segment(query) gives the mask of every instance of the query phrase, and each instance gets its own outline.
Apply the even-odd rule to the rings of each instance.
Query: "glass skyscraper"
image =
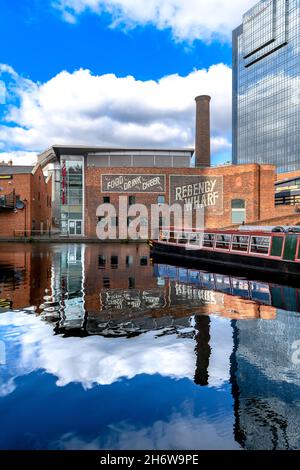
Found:
[[[237,164],[252,163],[276,164],[278,173],[292,171],[300,169],[300,0],[262,0],[243,16],[243,23],[233,33],[233,163]]]

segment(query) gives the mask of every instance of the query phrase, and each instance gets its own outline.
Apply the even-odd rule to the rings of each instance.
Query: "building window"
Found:
[[[129,201],[128,199],[129,205],[129,206],[134,205],[136,202],[136,197],[134,196],[129,196]]]
[[[110,204],[110,197],[108,196],[104,196],[103,199],[103,203],[106,204]]]
[[[133,265],[133,256],[128,255],[130,256],[126,256],[126,266],[129,267]]]
[[[102,255],[99,255],[98,261],[98,265],[100,269],[104,269],[106,266],[106,256]]]
[[[236,200],[232,200],[231,204],[232,220],[232,224],[241,224],[246,222],[246,204],[245,200],[241,199],[234,199]]]
[[[159,195],[161,196],[158,196],[157,200],[157,204],[165,204],[165,196],[163,195]]]
[[[135,278],[133,277],[129,277],[128,281],[128,285],[129,289],[134,289],[136,285],[135,280]]]
[[[140,266],[147,266],[148,264],[148,260],[147,256],[144,256],[140,258]]]
[[[160,229],[164,227],[165,227],[166,221],[166,219],[160,215],[159,218],[159,227]]]
[[[113,269],[117,269],[118,267],[118,256],[113,255],[112,257],[111,255],[111,268]]]

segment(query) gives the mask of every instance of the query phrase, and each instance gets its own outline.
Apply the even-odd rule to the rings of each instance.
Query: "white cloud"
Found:
[[[7,161],[12,160],[13,164],[16,165],[35,165],[37,162],[37,152],[16,151],[6,152],[1,152],[0,150],[0,162],[4,161],[5,162],[9,162]]]
[[[223,64],[218,64],[206,69],[195,71],[184,77],[176,74],[164,77],[158,81],[140,81],[131,76],[119,78],[112,74],[98,76],[94,75],[88,70],[79,70],[72,73],[63,71],[44,84],[36,83],[18,76],[15,71],[10,70],[10,77],[14,85],[8,88],[13,90],[15,101],[7,107],[7,112],[0,128],[0,150],[17,149],[27,152],[41,151],[53,144],[79,144],[109,146],[135,146],[194,147],[195,107],[194,98],[200,94],[212,94],[212,148],[215,153],[230,150],[231,114],[231,69]],[[7,73],[10,67],[4,65]]]
[[[72,23],[76,21],[76,17],[87,10],[96,14],[109,13],[112,18],[111,27],[121,27],[126,29],[141,25],[153,24],[159,29],[170,29],[175,39],[191,42],[198,39],[208,42],[214,39],[229,41],[231,37],[232,30],[241,23],[243,14],[255,4],[255,0],[149,0],[53,0],[53,5],[61,11],[65,20]]]

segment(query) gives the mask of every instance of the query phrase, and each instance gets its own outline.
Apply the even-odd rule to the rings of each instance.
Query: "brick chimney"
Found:
[[[196,98],[196,136],[195,147],[196,167],[210,167],[211,163],[210,133],[210,105],[211,97],[206,95],[201,95]]]
[[[5,162],[4,160],[0,162],[0,166],[5,167],[9,166],[13,166],[13,162],[14,161],[10,160],[7,162]]]

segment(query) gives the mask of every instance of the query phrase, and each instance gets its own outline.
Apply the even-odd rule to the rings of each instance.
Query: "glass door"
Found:
[[[76,221],[76,235],[82,235],[82,221],[80,220],[81,221]]]
[[[80,220],[69,220],[69,235],[72,236],[78,236],[82,235],[82,221]]]

